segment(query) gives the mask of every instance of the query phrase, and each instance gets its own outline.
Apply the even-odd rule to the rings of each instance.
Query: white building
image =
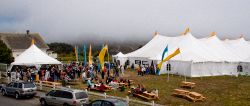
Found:
[[[12,56],[15,58],[25,51],[26,49],[30,47],[33,38],[35,40],[35,44],[44,52],[48,54],[50,56],[54,58],[57,58],[57,54],[56,54],[51,51],[49,51],[49,47],[48,46],[43,39],[38,33],[29,33],[29,30],[27,30],[26,33],[0,33],[0,40],[2,40],[7,46],[9,48],[12,50]]]

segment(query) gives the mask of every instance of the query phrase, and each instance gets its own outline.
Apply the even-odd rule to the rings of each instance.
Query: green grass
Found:
[[[168,83],[167,79],[167,75],[163,75],[157,76],[153,75],[137,76],[135,71],[127,71],[125,77],[126,78],[132,79],[137,84],[139,83],[144,85],[145,86],[147,90],[151,90],[155,88],[159,90],[159,94],[160,100],[156,101],[155,102],[159,104],[166,105],[200,105],[204,106],[205,105],[228,106],[241,106],[250,105],[250,77],[244,76],[235,77],[231,76],[219,76],[213,77],[191,78],[187,78],[187,81],[194,82],[196,83],[196,87],[192,89],[188,89],[186,90],[193,91],[203,94],[207,99],[203,102],[196,102],[194,103],[184,99],[172,96],[173,90],[177,88],[183,89],[185,88],[180,88],[180,85],[181,81],[184,81],[184,77],[180,76],[170,75],[170,80]],[[115,91],[107,92],[108,95],[123,97],[127,97],[127,93],[128,89],[127,88],[125,92]],[[86,87],[86,83],[80,83],[77,85],[73,85],[74,88],[78,88],[82,89],[82,88]],[[129,98],[136,99],[141,100],[141,99],[134,97],[129,96],[131,97]]]

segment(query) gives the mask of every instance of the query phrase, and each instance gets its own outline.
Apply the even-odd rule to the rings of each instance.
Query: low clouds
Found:
[[[115,40],[121,41],[134,40],[148,40],[152,38],[152,34],[156,30],[164,35],[173,36],[179,35],[186,27],[190,27],[194,36],[199,37],[207,36],[212,31],[217,31],[219,37],[224,38],[228,37],[232,38],[236,38],[241,34],[245,34],[247,38],[250,38],[250,30],[247,29],[250,27],[250,7],[247,6],[250,2],[245,0],[238,1],[232,0],[211,0],[207,1],[193,0],[186,1],[180,0],[104,0],[56,0],[42,0],[38,1],[30,0],[2,0],[0,3],[0,32],[25,32],[26,29],[29,29],[33,32],[40,32],[47,42],[61,41],[70,42],[76,42],[102,40],[106,41]]]

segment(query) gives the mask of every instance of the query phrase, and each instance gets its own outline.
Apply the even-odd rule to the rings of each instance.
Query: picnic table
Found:
[[[186,90],[178,89],[174,89],[174,93],[171,95],[177,96],[188,99],[194,102],[199,101],[204,101],[205,99],[205,97],[203,95],[196,92],[191,92]]]
[[[148,101],[153,100],[158,100],[159,98],[156,94],[152,93],[149,93],[146,91],[141,94],[137,93],[133,93],[130,91],[128,91],[128,94],[131,94],[131,92],[133,96],[142,98],[143,99]]]
[[[196,92],[190,92],[188,96],[189,96],[189,97],[193,102],[200,101],[204,101],[205,99],[205,97],[203,95]]]
[[[142,95],[144,95],[151,98],[159,99],[159,97],[154,93],[150,93],[146,91],[142,93],[144,94]]]
[[[182,81],[180,86],[186,88],[191,88],[191,89],[195,87],[196,84],[192,82],[190,82]]]

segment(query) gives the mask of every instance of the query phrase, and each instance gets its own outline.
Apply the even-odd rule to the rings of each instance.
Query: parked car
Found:
[[[88,95],[85,91],[81,90],[66,89],[63,89],[59,90],[52,90],[49,92],[44,96],[40,98],[40,102],[42,106],[50,105],[65,106],[81,106],[83,104],[87,103],[89,99],[88,96]]]
[[[102,99],[100,100],[96,100],[91,102],[91,103],[83,105],[84,106],[127,106],[129,105],[125,102],[121,100],[117,99]]]
[[[7,86],[2,86],[1,92],[3,96],[8,95],[14,95],[17,100],[18,98],[26,96],[27,97],[34,97],[36,95],[36,91],[37,89],[36,85],[31,82],[12,82],[6,85]]]

